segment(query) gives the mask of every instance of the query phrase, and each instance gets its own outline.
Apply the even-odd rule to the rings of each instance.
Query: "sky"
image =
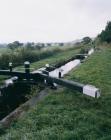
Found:
[[[107,22],[111,20],[111,0],[0,0],[0,43],[6,42],[7,43],[12,42],[17,40],[21,42],[65,42],[72,41],[78,39],[80,39],[86,36],[94,37],[98,35],[105,27]]]

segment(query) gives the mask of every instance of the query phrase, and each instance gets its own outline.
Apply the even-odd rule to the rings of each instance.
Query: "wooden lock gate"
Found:
[[[46,82],[49,83],[54,86],[56,84],[69,88],[76,90],[80,92],[82,92],[82,93],[95,98],[99,98],[100,96],[100,90],[94,86],[90,85],[85,85],[78,82],[70,81],[71,80],[66,80],[58,78],[52,77],[48,75],[48,71],[47,74],[45,74],[42,72],[35,72],[37,73],[30,72],[30,64],[27,60],[24,64],[25,68],[25,72],[13,71],[12,67],[12,63],[9,63],[9,70],[0,70],[0,75],[4,75],[11,76],[13,77],[11,78],[7,80],[6,79],[6,84],[2,85],[0,89],[2,90],[2,89],[15,83],[16,82],[25,82],[33,84],[35,84],[39,82],[44,82],[42,83]]]

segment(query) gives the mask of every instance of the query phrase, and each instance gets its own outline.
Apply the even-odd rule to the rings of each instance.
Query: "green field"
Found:
[[[2,135],[0,139],[3,140],[25,140],[23,139],[30,140],[111,140],[111,83],[111,48],[106,48],[104,47],[97,51],[90,57],[75,71],[72,70],[65,78],[82,82],[88,84],[92,84],[101,89],[102,94],[100,98],[96,99],[83,95],[79,92],[70,90],[71,89],[62,88],[56,91],[50,90],[50,94],[37,106],[26,113],[23,117],[19,119],[11,125],[11,127],[3,132],[1,131]],[[42,62],[35,67],[41,66],[41,64],[45,64],[46,62],[53,63],[49,58],[47,61]],[[54,64],[56,59],[52,58]],[[32,66],[34,66],[35,62]]]
[[[0,56],[1,54],[11,51],[6,47],[1,47],[0,50]]]

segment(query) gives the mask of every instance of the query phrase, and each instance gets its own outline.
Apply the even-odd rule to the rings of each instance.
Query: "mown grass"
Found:
[[[78,81],[80,81],[87,84],[87,83],[92,84],[100,88],[102,92],[102,95],[105,96],[106,94],[110,94],[111,90],[111,71],[110,73],[111,67],[111,48],[105,48],[107,49],[102,49],[98,51],[92,56],[88,58],[88,61],[87,61],[82,65],[74,72],[70,72],[67,76],[67,78],[74,80],[74,79]]]
[[[13,123],[3,136],[1,136],[1,140],[6,140],[4,139],[13,140],[25,140],[23,139],[32,140],[69,140],[111,140],[111,85],[111,71],[110,73],[111,65],[111,49],[107,48],[108,49],[102,49],[101,51],[97,52],[93,55],[82,65],[75,71],[71,71],[66,77],[72,80],[80,81],[87,84],[92,84],[100,88],[102,92],[101,98],[98,99],[94,99],[90,97],[83,95],[77,91],[73,91],[69,89],[62,88],[57,91],[50,91],[50,95],[44,99],[41,103],[33,109],[26,113],[24,117],[19,119],[18,121]]]

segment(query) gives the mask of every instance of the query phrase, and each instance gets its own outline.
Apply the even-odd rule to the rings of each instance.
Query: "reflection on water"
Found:
[[[54,77],[58,77],[60,71],[61,73],[61,75],[62,77],[74,68],[78,66],[79,64],[80,66],[80,60],[78,59],[74,59],[76,60],[71,61],[63,66],[62,66],[59,68],[55,69],[55,70],[50,72],[49,75],[50,76]]]

